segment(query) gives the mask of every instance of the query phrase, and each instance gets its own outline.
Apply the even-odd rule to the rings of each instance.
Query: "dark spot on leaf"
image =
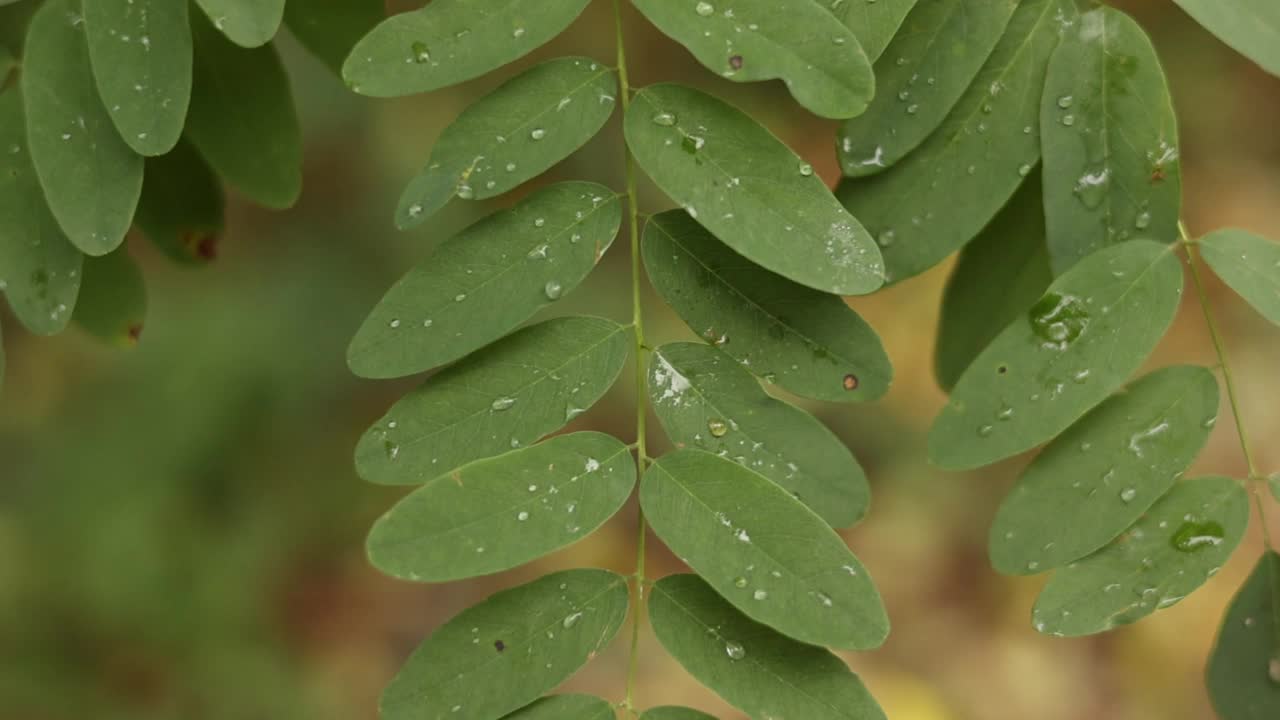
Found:
[[[997,367],[996,372],[1002,375],[1008,373],[1008,365],[1002,364]]]
[[[859,385],[859,379],[853,374],[848,374],[844,376],[842,384],[844,389],[847,391],[852,391],[857,389]]]
[[[494,641],[494,646],[497,652],[502,653],[506,648],[505,643],[501,640]]]
[[[731,68],[735,70],[739,70],[743,67],[744,61],[743,57],[740,55],[734,55],[729,58],[729,64]]]
[[[1153,184],[1161,182],[1165,179],[1164,169],[1162,165],[1155,165],[1150,177],[1150,182]]]
[[[215,233],[198,230],[190,230],[183,233],[181,237],[181,242],[193,256],[205,261],[213,261],[217,256],[219,238]]]
[[[143,325],[139,323],[130,325],[127,329],[127,339],[129,343],[136,344],[139,342],[143,329]]]

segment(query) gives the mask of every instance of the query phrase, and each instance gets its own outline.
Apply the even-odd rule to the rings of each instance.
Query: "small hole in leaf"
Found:
[[[1000,364],[996,369],[997,373],[1002,375],[1008,373],[1008,366],[1004,364]]]
[[[506,648],[505,643],[501,640],[494,641],[494,646],[497,652],[502,653]]]
[[[729,63],[730,67],[734,70],[739,70],[743,67],[744,61],[743,57],[740,55],[734,55],[729,58]]]
[[[847,391],[852,391],[857,389],[859,385],[859,379],[853,374],[848,374],[844,376],[842,384],[844,389]]]

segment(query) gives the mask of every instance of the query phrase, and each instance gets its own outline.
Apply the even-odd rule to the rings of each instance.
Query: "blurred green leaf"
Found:
[[[731,603],[751,618],[802,642],[846,649],[871,649],[881,645],[890,627],[879,595],[868,573],[835,532],[819,517],[772,481],[730,460],[704,451],[685,449],[661,457],[647,470],[641,483],[640,500],[652,528],[665,544]]]
[[[665,649],[693,676],[737,708],[756,718],[803,718],[807,720],[863,720],[884,719],[884,713],[856,675],[839,658],[825,649],[798,642],[746,617],[718,595],[704,580],[692,574],[672,575],[657,582],[651,592],[649,613],[654,632]]]
[[[186,0],[93,0],[83,3],[85,30],[97,88],[103,103],[122,138],[135,152],[147,156],[161,155],[172,149],[180,137],[186,117],[192,84],[192,40]]]
[[[91,255],[104,255],[120,245],[129,227],[142,185],[143,161],[120,137],[99,96],[94,80],[77,0],[50,0],[33,17],[20,79],[25,100],[30,154],[51,212],[75,247]]]
[[[990,530],[989,547],[992,566],[999,572],[1012,575],[1032,574],[1064,566],[1105,546],[1141,517],[1161,497],[1166,494],[1204,446],[1217,415],[1219,396],[1216,380],[1209,370],[1196,366],[1176,366],[1154,371],[1092,410],[1046,447],[1023,473],[1002,504]]]
[[[769,396],[752,376],[730,357],[710,346],[691,343],[669,343],[653,352],[649,370],[649,401],[671,440],[679,447],[693,447],[722,455],[767,477],[799,499],[833,527],[848,527],[864,517],[871,496],[864,472],[846,446],[818,420],[797,407]]]
[[[592,138],[610,117],[616,104],[617,80],[613,70],[585,57],[558,58],[529,68],[465,110],[441,135],[434,147],[428,165],[407,187],[400,200],[395,222],[402,229],[420,224],[455,197],[480,200],[496,197],[537,176],[563,160]]]
[[[386,17],[385,0],[346,0],[340,3],[329,0],[288,0],[284,10],[284,21],[291,32],[306,49],[331,68],[336,74],[341,75],[342,65],[356,42]]]
[[[1255,62],[1272,75],[1280,76],[1280,6],[1271,0],[1233,0],[1229,3],[1218,0],[1173,0],[1198,22],[1225,43]]]
[[[269,42],[276,34],[281,23],[286,3],[285,0],[196,0],[214,26],[235,44],[247,48],[256,48]]]
[[[287,75],[274,46],[245,49],[232,44],[199,13],[191,13],[195,49],[194,83],[186,130],[187,136],[219,175],[254,201],[273,209],[287,208],[294,204],[301,190],[302,139]]]
[[[378,25],[357,44],[343,67],[344,78],[355,92],[376,97],[391,97],[431,91],[483,75],[523,56],[561,34],[582,12],[591,0],[489,0],[481,4],[464,0],[435,0],[422,8],[390,17]]]
[[[1177,239],[1181,199],[1181,173],[1178,159],[1176,118],[1159,59],[1142,28],[1125,14],[1104,6],[1081,15],[1079,28],[1069,31],[1051,60],[1043,96],[1040,124],[1044,174],[1044,201],[1051,266],[1058,275],[1094,251],[1138,236],[1169,243]]]
[[[492,214],[448,240],[391,288],[360,327],[348,350],[349,365],[357,375],[374,378],[396,377],[416,373],[457,359],[493,341],[573,290],[592,270],[616,236],[621,222],[621,205],[617,196],[605,186],[583,182],[568,182],[542,188],[511,209]]]
[[[527,706],[505,716],[503,720],[616,720],[613,706],[603,699],[587,695],[554,695],[542,698]]]
[[[675,706],[663,706],[649,709],[640,714],[640,720],[716,720],[715,717],[690,708]]]
[[[6,359],[3,342],[2,332],[0,332],[0,390],[2,390],[5,376]],[[2,324],[0,324],[0,330],[2,330]]]
[[[579,569],[551,574],[527,584],[505,590],[466,610],[437,630],[416,650],[383,694],[380,715],[386,720],[459,717],[485,718],[498,717],[527,705],[565,680],[610,643],[626,616],[629,602],[625,579],[608,571]]]
[[[843,124],[839,133],[839,154],[844,175],[854,177],[873,175],[891,167],[926,140],[946,118],[994,50],[1018,4],[1017,0],[920,0],[907,16],[902,28],[876,64],[877,92],[866,113]],[[880,3],[848,2],[853,7],[876,8]]]
[[[34,169],[31,164],[26,138],[22,94],[18,88],[0,94],[0,147],[8,150],[0,151],[0,287],[19,321],[33,333],[48,335],[61,331],[69,321],[80,287],[83,256],[68,240],[47,207]]]
[[[643,247],[644,261],[652,284],[692,329],[742,364],[744,368],[797,395],[834,402],[875,400],[887,393],[894,371],[875,331],[840,298],[805,287],[754,265],[724,245],[683,211],[673,210],[651,217],[646,224]]]
[[[384,417],[361,438],[356,451],[356,469],[364,479],[381,484],[420,484],[467,463],[535,442],[591,407],[614,382],[629,354],[629,329],[609,320],[589,317],[564,317],[529,326],[476,353],[464,363],[441,371],[395,404]]]
[[[1220,477],[1207,477],[1181,482],[1146,513],[1127,532],[1096,553],[1057,571],[1038,597],[1032,619],[1038,631],[1054,635],[1079,636],[1103,632],[1130,623],[1177,603],[1202,585],[1224,565],[1242,539],[1249,522],[1249,497],[1236,480]]]
[[[1270,322],[1280,325],[1280,244],[1243,230],[1235,229],[1222,229],[1213,232],[1200,239],[1197,245],[1200,254],[1218,276]]]
[[[1280,502],[1280,473],[1275,473],[1269,478],[1268,482],[1272,493],[1275,498]]]
[[[0,43],[0,94],[8,89],[9,81],[11,73],[18,67],[18,60],[10,49],[2,43]]]
[[[636,482],[635,465],[628,448],[612,436],[585,432],[551,438],[534,446],[466,465],[421,487],[399,502],[374,525],[367,542],[371,563],[387,574],[414,581],[443,582],[499,572],[516,567],[586,537],[616,513],[629,496]]]
[[[751,261],[809,287],[838,294],[868,294],[883,285],[883,268],[878,248],[857,220],[843,209],[811,167],[751,117],[719,99],[692,88],[671,84],[648,86],[636,95],[625,120],[626,140],[637,161],[661,189],[717,237]]]
[[[1172,322],[1181,297],[1182,267],[1168,246],[1137,239],[1093,254],[1058,278],[1031,310],[1004,329],[959,378],[950,400],[935,421],[929,435],[929,459],[947,469],[972,469],[1021,453],[1058,435],[1122,384],[1141,365]]]
[[[147,307],[147,293],[141,270],[123,247],[107,255],[87,258],[84,265],[84,278],[73,314],[74,322],[93,336],[110,343],[122,346],[133,346],[139,341],[145,322]]]
[[[1070,0],[1024,0],[1014,13],[1005,32],[982,69],[935,133],[891,170],[869,178],[842,181],[836,194],[849,210],[860,219],[882,247],[888,280],[893,283],[918,274],[933,266],[977,236],[1015,192],[1039,160],[1038,119],[1046,65],[1059,40],[1060,29],[1076,12]]]
[[[134,222],[149,239],[171,258],[182,263],[205,265],[216,257],[218,241],[224,227],[224,196],[221,184],[206,161],[189,142],[182,140],[168,154],[147,159],[143,189]]]
[[[860,2],[844,0],[813,0],[828,9],[838,19],[853,31],[870,62],[876,62],[899,30],[917,0],[879,0],[875,2]]]
[[[1250,576],[1233,600],[1226,613],[1206,670],[1206,680],[1212,705],[1222,720],[1272,720],[1280,715],[1280,637],[1280,556],[1273,551],[1266,551]]]
[[[735,0],[730,8],[718,10],[713,3],[696,0],[633,0],[633,4],[661,31],[684,46],[709,70],[735,83],[781,79],[799,104],[821,117],[846,118],[861,114],[875,93],[876,79],[857,36],[843,23],[833,23],[832,14],[813,0]]]

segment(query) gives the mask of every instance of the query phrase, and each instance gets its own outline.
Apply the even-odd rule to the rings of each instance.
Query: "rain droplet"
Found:
[[[1191,553],[1220,545],[1224,539],[1224,529],[1219,523],[1212,521],[1201,523],[1187,521],[1182,524],[1170,539],[1171,545],[1180,552]]]
[[[1136,498],[1137,492],[1134,488],[1126,488],[1118,495],[1123,502],[1128,503],[1132,501]]]
[[[744,588],[749,584],[746,578],[740,576],[734,580],[735,587],[740,588]]]
[[[491,406],[494,411],[504,411],[510,409],[516,402],[515,398],[505,396],[495,399],[491,404]]]
[[[763,590],[756,590],[753,594],[753,598],[758,601],[761,601],[767,599],[768,595],[767,591]]]
[[[534,128],[530,133],[531,139],[535,141],[539,141],[545,138],[546,134],[546,130],[542,128]]]
[[[1059,97],[1057,103],[1060,108],[1065,109],[1070,108],[1072,105],[1074,100],[1073,96],[1069,95],[1066,95]]]
[[[563,290],[561,283],[554,280],[549,280],[544,287],[544,293],[549,300],[556,300],[561,297]]]
[[[713,418],[708,420],[708,430],[713,437],[720,438],[727,434],[728,428],[727,424],[722,420]]]
[[[695,7],[695,11],[699,16],[708,17],[714,13],[715,9],[713,5],[709,2],[698,2]]]
[[[1063,350],[1083,333],[1089,322],[1089,315],[1080,299],[1073,296],[1049,292],[1030,311],[1029,316],[1033,331],[1055,349]]]
[[[566,617],[565,618],[562,623],[563,628],[569,629],[576,625],[584,614],[580,611],[572,614]]]
[[[530,514],[526,511],[520,511],[517,516],[517,521],[524,521],[528,520]]]
[[[411,44],[412,57],[413,61],[417,63],[422,64],[430,61],[430,55],[428,47],[422,42],[418,41]]]
[[[805,163],[800,166],[799,171],[802,176],[809,177],[813,175],[814,171],[813,167],[809,164]]]
[[[669,112],[660,112],[653,116],[652,120],[654,124],[665,127],[675,126],[677,119],[675,115]]]

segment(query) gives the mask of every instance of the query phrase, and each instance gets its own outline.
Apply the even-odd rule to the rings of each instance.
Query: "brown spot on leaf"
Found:
[[[126,333],[127,343],[136,345],[140,340],[143,329],[143,325],[140,323],[136,323],[128,326]]]
[[[734,55],[729,58],[729,63],[730,67],[734,70],[739,70],[743,67],[744,63],[744,58],[740,55]]]
[[[844,376],[842,384],[844,389],[847,391],[852,391],[857,389],[859,385],[859,381],[855,374],[848,374]]]

